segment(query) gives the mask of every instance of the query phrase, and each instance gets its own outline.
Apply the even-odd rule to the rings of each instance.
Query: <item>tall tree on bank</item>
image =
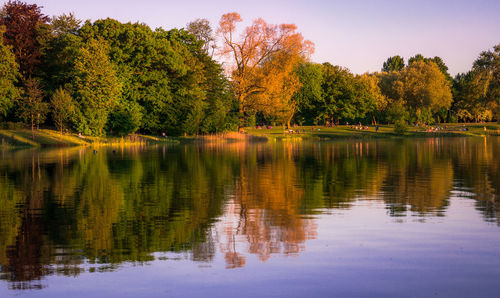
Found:
[[[81,133],[89,135],[103,135],[105,126],[110,112],[119,99],[121,89],[121,85],[118,79],[113,65],[107,56],[108,46],[103,40],[98,40],[91,38],[81,50],[75,62],[75,89],[78,102],[80,106],[81,115],[77,122],[77,130]]]
[[[293,71],[294,67],[281,67],[300,62],[297,56],[308,57],[313,51],[313,44],[309,41],[305,40],[300,33],[296,32],[297,27],[292,24],[271,25],[260,19],[256,20],[242,32],[241,39],[236,39],[237,33],[236,24],[243,21],[238,13],[226,13],[221,17],[217,32],[222,37],[223,43],[221,54],[230,58],[229,69],[233,86],[233,91],[239,104],[240,120],[242,126],[245,115],[257,112],[264,112],[275,100],[277,110],[283,109],[283,102],[289,101],[292,95],[300,88],[300,84],[291,83],[297,80]],[[287,88],[287,94],[277,98],[276,90]],[[263,106],[261,101],[266,98],[272,102]],[[281,63],[276,63],[279,59]]]
[[[481,101],[490,109],[496,113],[497,120],[500,121],[500,43],[491,50],[482,52],[474,63],[473,67],[474,77],[476,81],[476,85],[480,87],[481,92],[480,93]]]
[[[63,129],[66,128],[66,123],[70,121],[70,119],[74,112],[75,106],[73,99],[69,93],[60,87],[55,92],[52,96],[50,103],[52,110],[52,118],[56,127],[60,132],[61,136],[63,133]]]
[[[49,108],[47,103],[43,102],[43,91],[37,79],[28,78],[25,83],[25,94],[19,107],[19,114],[20,118],[31,125],[32,133],[35,127],[38,129],[40,124],[43,124],[46,118]]]
[[[338,66],[334,66],[328,63],[323,63],[323,71],[324,77],[322,86],[324,99],[322,115],[324,120],[332,124],[338,123],[342,120],[351,120],[364,118],[367,113],[375,108],[375,99],[370,95],[368,86],[364,85],[364,82],[358,79],[346,68]]]
[[[452,96],[449,82],[439,68],[434,62],[428,62],[418,61],[410,64],[401,74],[401,79],[403,86],[403,97],[407,105],[413,112],[417,122],[421,123],[431,121],[432,117],[432,113],[438,112],[439,109],[444,108],[448,109],[451,105],[452,101]]]
[[[75,18],[73,14],[65,14],[53,17],[50,26],[51,36],[43,48],[43,59],[38,73],[49,94],[54,92],[61,86],[65,86],[69,84],[73,81],[75,60],[84,44],[79,34],[80,25],[81,21]]]
[[[295,93],[292,99],[297,106],[297,112],[294,119],[300,124],[318,124],[319,118],[319,111],[323,101],[323,93],[322,89],[323,75],[323,66],[319,64],[307,62],[308,63],[300,63],[295,71],[301,83],[301,87],[298,92]]]
[[[398,55],[390,57],[389,57],[386,62],[383,63],[382,71],[387,72],[397,71],[401,71],[405,66],[404,58]]]
[[[359,81],[362,94],[366,94],[366,98],[371,106],[368,111],[371,115],[372,124],[376,125],[380,121],[380,117],[387,108],[388,104],[388,100],[386,96],[381,92],[380,86],[380,78],[376,75],[366,73],[355,78]]]
[[[19,77],[18,65],[15,60],[16,59],[11,51],[11,47],[4,44],[2,36],[5,31],[4,27],[0,25],[0,116],[6,116],[9,110],[13,105],[16,100],[20,97],[20,91],[15,85]]]
[[[10,1],[5,4],[0,12],[0,25],[4,25],[6,29],[4,36],[5,43],[13,47],[13,51],[20,68],[21,74],[26,78],[34,75],[41,60],[41,49],[44,37],[48,33],[47,26],[50,18],[41,12],[41,7],[35,4],[29,4],[19,1]]]

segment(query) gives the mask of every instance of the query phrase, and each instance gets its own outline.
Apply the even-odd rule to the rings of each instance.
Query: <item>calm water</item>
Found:
[[[500,138],[495,138],[437,139],[256,144],[192,145],[99,149],[96,154],[89,148],[11,151],[0,151],[0,296],[69,297],[164,297],[168,296],[239,297],[267,296],[416,297],[500,297]]]

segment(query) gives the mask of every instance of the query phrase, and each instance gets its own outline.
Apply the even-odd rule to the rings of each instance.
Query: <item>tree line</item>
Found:
[[[311,125],[357,123],[424,123],[470,121],[490,121],[498,118],[500,79],[500,44],[480,54],[470,71],[452,78],[444,61],[439,57],[424,57],[419,54],[405,61],[400,55],[388,58],[379,72],[354,75],[346,68],[328,63],[318,64],[309,61],[315,45],[304,38],[293,24],[272,25],[259,18],[245,28],[238,28],[242,18],[237,12],[222,15],[216,31],[206,19],[197,19],[182,29],[152,29],[143,23],[124,23],[111,19],[81,22],[72,13],[51,17],[43,14],[41,6],[10,0],[0,10],[0,99],[0,120],[9,123],[23,122],[35,129],[42,125],[53,126],[62,132],[68,130],[87,135],[123,135],[137,132],[174,135],[215,133],[263,123],[277,125],[307,124]]]

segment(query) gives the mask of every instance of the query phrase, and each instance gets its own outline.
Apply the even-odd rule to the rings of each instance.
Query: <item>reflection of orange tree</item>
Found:
[[[241,236],[245,238],[249,246],[249,253],[257,254],[261,260],[266,261],[272,253],[294,254],[300,252],[304,247],[305,240],[315,237],[316,233],[316,227],[312,220],[303,218],[300,213],[300,208],[304,194],[303,189],[297,186],[297,170],[293,157],[294,144],[288,144],[282,147],[265,147],[261,146],[245,147],[240,156],[241,160],[240,174],[234,199],[228,211],[233,214],[226,217],[236,220],[232,227],[227,221],[224,230],[227,240],[222,250],[226,252],[226,260],[229,268],[243,266],[245,262],[243,256],[237,252],[235,236]]]

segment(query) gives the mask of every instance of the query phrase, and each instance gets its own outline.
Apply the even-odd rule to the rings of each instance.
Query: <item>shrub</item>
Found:
[[[395,122],[394,127],[394,132],[398,134],[403,134],[408,131],[408,127],[405,121],[403,120],[399,120]]]

